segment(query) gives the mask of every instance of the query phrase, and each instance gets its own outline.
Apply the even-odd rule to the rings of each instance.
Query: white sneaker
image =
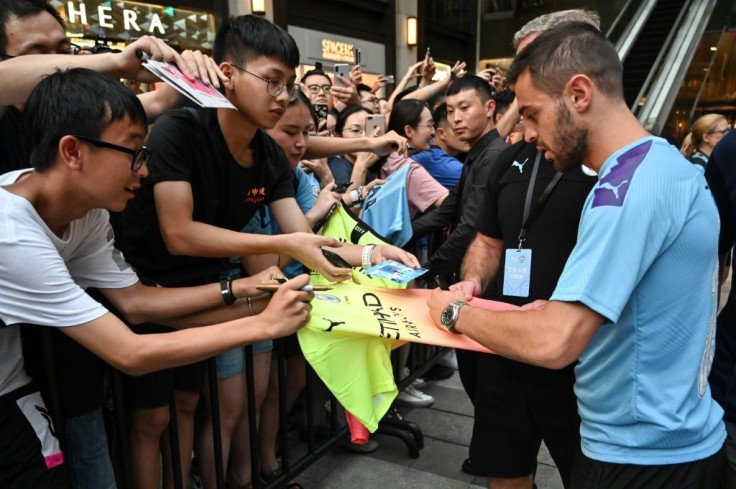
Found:
[[[457,370],[458,368],[456,353],[454,348],[443,355],[438,359],[437,364]]]
[[[432,405],[435,401],[433,397],[417,389],[413,385],[409,385],[408,387],[398,394],[396,400],[403,405],[414,407],[427,407]]]
[[[421,389],[427,386],[426,382],[423,378],[419,377],[413,381],[411,385],[417,389]],[[404,367],[404,376],[401,378],[405,378],[410,375],[410,371],[408,367]]]

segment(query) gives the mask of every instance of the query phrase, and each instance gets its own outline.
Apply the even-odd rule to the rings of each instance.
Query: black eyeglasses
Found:
[[[727,129],[711,131],[707,133],[709,134],[720,133],[724,135],[725,136],[729,131],[730,133],[731,128],[727,128]]]
[[[96,139],[77,135],[72,136],[98,147],[116,150],[122,152],[129,154],[133,156],[131,164],[131,171],[136,172],[145,164],[147,163],[150,157],[151,151],[144,146],[139,149],[135,150],[122,146]]]
[[[294,101],[297,97],[299,90],[298,84],[286,84],[282,78],[264,78],[232,63],[230,64],[239,70],[249,74],[267,83],[267,92],[274,97],[278,97],[284,90],[286,88],[290,101]]]
[[[53,54],[78,55],[81,51],[81,48],[78,44],[71,43],[67,46]],[[5,59],[13,59],[19,56],[15,55],[1,54],[0,58]]]
[[[316,85],[308,85],[307,88],[310,93],[315,95],[322,91],[326,94],[330,94],[331,85],[327,84],[322,85],[318,85],[314,84]]]

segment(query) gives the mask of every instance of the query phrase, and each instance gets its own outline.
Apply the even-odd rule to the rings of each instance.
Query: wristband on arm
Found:
[[[220,283],[221,294],[224,302],[226,305],[230,305],[234,304],[237,298],[232,291],[232,279],[221,279],[219,283]]]

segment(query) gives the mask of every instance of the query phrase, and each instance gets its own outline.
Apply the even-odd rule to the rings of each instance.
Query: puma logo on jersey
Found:
[[[340,325],[345,324],[345,322],[336,322],[326,318],[321,318],[324,320],[329,322],[330,323],[329,327],[325,330],[323,331],[327,332],[331,332],[333,328]]]
[[[594,196],[591,207],[608,206],[620,207],[624,204],[628,190],[634,177],[635,173],[648,154],[652,146],[652,139],[643,142],[626,151],[616,158],[615,164],[610,165],[610,171],[602,178],[594,189]]]
[[[526,158],[523,163],[519,163],[518,161],[514,161],[512,164],[512,167],[517,167],[519,170],[519,174],[523,173],[524,165],[528,162],[528,158]]]
[[[598,189],[607,189],[612,191],[613,192],[616,199],[617,201],[619,198],[619,188],[625,184],[628,183],[628,180],[625,180],[615,186],[607,182],[599,185]]]

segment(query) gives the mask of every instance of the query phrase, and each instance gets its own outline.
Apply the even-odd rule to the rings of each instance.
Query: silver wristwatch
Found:
[[[455,334],[461,334],[455,330],[456,323],[458,319],[459,315],[459,311],[461,307],[470,305],[465,301],[460,300],[451,303],[444,309],[441,315],[441,323],[448,332]]]

